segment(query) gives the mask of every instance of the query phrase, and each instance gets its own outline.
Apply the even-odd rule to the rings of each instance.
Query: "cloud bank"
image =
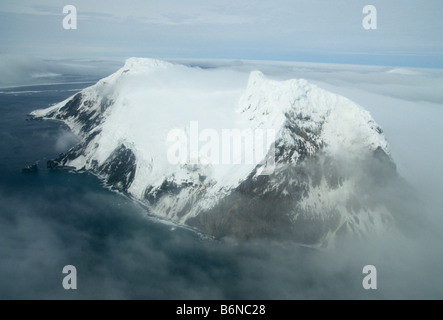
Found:
[[[279,0],[271,2],[220,0],[208,2],[200,0],[186,1],[170,0],[161,2],[134,0],[112,4],[102,0],[92,2],[80,0],[74,2],[78,15],[78,30],[65,30],[62,26],[64,5],[54,0],[40,0],[28,1],[4,1],[0,10],[0,29],[9,31],[0,34],[1,52],[5,54],[22,54],[30,52],[37,56],[57,58],[124,57],[135,55],[157,57],[224,58],[260,59],[369,64],[423,66],[442,67],[442,44],[440,39],[443,29],[443,23],[440,17],[442,3],[437,0],[423,2],[409,1],[376,1],[378,29],[369,31],[362,28],[363,8],[368,2],[361,0],[340,0],[330,4],[323,1],[291,0]]]

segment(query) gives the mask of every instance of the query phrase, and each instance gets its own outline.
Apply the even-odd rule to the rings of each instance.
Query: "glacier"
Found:
[[[384,190],[401,183],[383,131],[367,111],[347,98],[322,89],[302,79],[276,80],[268,78],[260,71],[247,72],[225,68],[206,69],[147,58],[129,58],[118,71],[63,101],[47,108],[31,112],[31,117],[62,121],[81,139],[79,143],[56,158],[48,161],[48,168],[67,167],[90,171],[101,177],[107,184],[144,204],[152,215],[182,225],[191,227],[217,238],[230,236],[245,239],[260,237],[290,239],[306,245],[326,246],[339,237],[350,234],[360,236],[371,235],[395,228],[396,210],[383,196]],[[168,159],[168,133],[176,129],[189,132],[192,121],[198,121],[199,128],[210,128],[219,132],[227,128],[262,130],[275,130],[275,140],[267,144],[262,165],[272,152],[274,169],[270,175],[260,175],[260,164],[171,163]]]

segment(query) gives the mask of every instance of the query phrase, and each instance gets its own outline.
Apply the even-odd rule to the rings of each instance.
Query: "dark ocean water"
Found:
[[[289,299],[312,298],[442,298],[440,258],[434,255],[434,249],[424,250],[421,243],[402,239],[392,239],[391,243],[343,246],[338,250],[312,250],[289,243],[258,241],[240,243],[229,239],[218,241],[207,239],[194,232],[149,218],[144,209],[124,196],[104,188],[99,179],[89,173],[75,173],[68,170],[46,170],[46,162],[74,144],[76,140],[62,123],[47,121],[29,121],[26,116],[29,112],[63,100],[92,83],[84,83],[0,89],[0,299],[77,299],[81,298],[166,299]],[[368,263],[378,267],[378,289],[370,291],[362,289],[362,267]],[[65,290],[62,285],[64,265],[74,265],[77,270],[77,290]],[[22,174],[21,168],[38,162],[39,172]]]

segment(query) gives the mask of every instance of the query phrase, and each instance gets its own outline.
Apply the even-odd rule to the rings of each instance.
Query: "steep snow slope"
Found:
[[[378,190],[398,179],[384,135],[369,113],[348,99],[321,89],[303,80],[275,81],[267,78],[257,70],[250,74],[222,69],[208,69],[192,68],[152,59],[130,58],[120,70],[70,98],[46,109],[34,111],[33,116],[64,121],[82,140],[77,146],[48,163],[48,167],[67,166],[90,170],[100,175],[112,186],[144,202],[152,214],[183,224],[190,225],[218,237],[230,235],[245,238],[261,236],[288,237],[307,244],[326,243],[338,234],[346,233],[369,234],[392,226],[393,212],[373,190]],[[233,138],[225,139],[224,130],[244,132],[243,141],[253,141],[255,161],[247,161],[247,147],[243,146],[241,157],[236,163]],[[178,164],[170,160],[173,144],[184,147],[186,157]],[[173,132],[182,134],[184,140],[170,139]]]

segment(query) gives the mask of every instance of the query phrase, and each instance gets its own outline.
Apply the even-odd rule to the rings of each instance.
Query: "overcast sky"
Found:
[[[304,61],[416,66],[421,67],[443,67],[443,20],[441,16],[443,1],[437,0],[418,1],[414,0],[334,0],[274,0],[270,1],[228,0],[170,0],[156,1],[136,0],[114,1],[96,0],[92,1],[80,0],[69,1],[43,0],[2,0],[0,4],[0,53],[4,55],[30,55],[42,58],[120,58],[139,56],[165,58],[218,58]],[[377,30],[365,30],[362,25],[363,7],[369,3],[377,8]],[[62,24],[64,16],[63,6],[73,4],[77,9],[77,30],[65,30]]]

